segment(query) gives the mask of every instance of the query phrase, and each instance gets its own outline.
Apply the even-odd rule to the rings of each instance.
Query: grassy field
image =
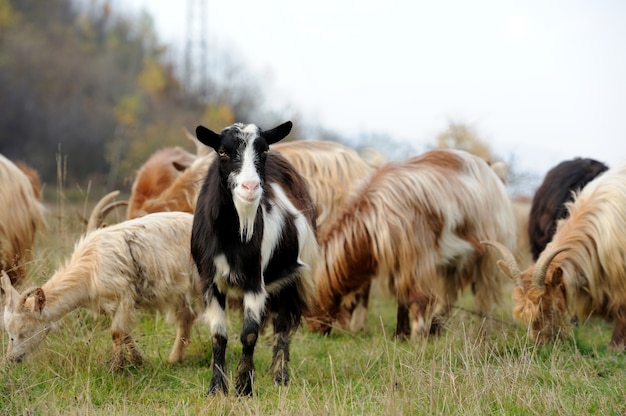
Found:
[[[143,314],[134,334],[144,358],[143,366],[113,374],[106,365],[112,349],[108,317],[92,317],[83,310],[75,311],[62,320],[40,348],[21,364],[1,364],[0,415],[66,414],[125,415],[188,415],[209,414],[294,415],[503,414],[575,415],[588,414],[626,414],[626,354],[613,354],[606,349],[611,334],[612,324],[594,320],[582,324],[565,340],[546,346],[536,346],[525,337],[525,329],[510,318],[510,296],[505,296],[492,336],[480,342],[475,337],[480,321],[471,311],[471,295],[464,295],[460,307],[454,309],[447,329],[441,336],[415,342],[394,341],[391,336],[395,326],[395,302],[376,290],[371,298],[368,331],[357,334],[334,331],[327,338],[301,329],[294,337],[291,348],[291,384],[285,387],[273,386],[269,372],[271,357],[271,340],[269,330],[258,342],[255,356],[257,373],[253,398],[237,398],[232,385],[229,396],[205,396],[211,376],[210,336],[202,321],[197,321],[185,363],[173,365],[166,363],[175,331],[157,314]],[[39,238],[27,285],[43,283],[70,254],[75,240],[84,229],[77,212],[88,212],[90,204],[66,206],[58,201],[48,216],[49,229]],[[230,372],[235,369],[241,348],[238,337],[241,320],[239,312],[229,314],[230,335],[227,357]],[[2,332],[0,352],[5,353],[8,336]]]

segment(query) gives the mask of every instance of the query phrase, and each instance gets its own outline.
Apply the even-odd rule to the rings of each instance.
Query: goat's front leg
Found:
[[[226,329],[225,308],[226,299],[224,295],[216,291],[209,295],[206,314],[212,336],[213,368],[211,382],[207,394],[215,394],[219,392],[226,394],[228,393],[228,387],[226,373],[225,355],[228,337]]]
[[[259,292],[249,292],[244,295],[244,317],[242,330],[240,335],[240,339],[242,344],[242,354],[237,369],[236,390],[239,395],[251,395],[254,382],[255,371],[253,357],[260,326],[264,312],[266,297],[266,291],[262,290]]]
[[[367,327],[367,318],[369,297],[371,286],[371,276],[364,280],[364,284],[359,288],[351,292],[343,297],[341,303],[337,319],[337,324],[339,327],[347,329],[353,332],[364,331]]]

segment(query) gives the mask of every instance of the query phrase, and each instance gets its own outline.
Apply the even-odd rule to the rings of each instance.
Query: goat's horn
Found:
[[[112,199],[117,196],[120,192],[116,190],[111,192],[100,199],[100,200],[93,209],[88,221],[87,226],[87,232],[90,232],[100,227],[105,216],[102,212],[104,208],[109,202]]]
[[[196,157],[200,157],[204,156],[208,154],[208,151],[207,146],[203,145],[196,137],[185,128],[183,126],[183,130],[185,135],[189,140],[193,142],[196,147]]]
[[[557,247],[544,252],[545,254],[540,255],[540,257],[537,262],[535,268],[532,278],[532,286],[533,286],[539,289],[543,289],[545,285],[545,278],[548,268],[555,256],[562,252],[571,248],[570,244],[565,246]]]
[[[122,201],[117,201],[110,203],[103,208],[102,211],[101,217],[102,219],[106,218],[111,211],[119,207],[128,206],[129,202],[128,201],[120,200]]]
[[[508,248],[496,241],[485,240],[487,241],[481,241],[481,244],[491,246],[499,250],[503,258],[507,271],[505,271],[501,266],[500,269],[510,278],[514,281],[515,285],[523,289],[523,285],[521,279],[521,272],[517,263],[513,255]]]

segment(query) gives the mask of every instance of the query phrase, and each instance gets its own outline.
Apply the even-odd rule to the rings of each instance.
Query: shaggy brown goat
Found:
[[[479,243],[486,235],[501,242],[511,249],[515,249],[515,223],[510,199],[501,180],[483,160],[466,152],[450,150],[435,150],[405,161],[387,163],[374,173],[355,199],[347,205],[320,239],[322,259],[316,270],[317,299],[321,313],[313,328],[327,333],[338,312],[342,296],[370,282],[373,276],[378,276],[396,296],[398,307],[396,335],[416,337],[439,331],[461,290],[471,286],[475,293],[475,301],[481,314],[488,317],[501,297],[501,283],[493,255]]]

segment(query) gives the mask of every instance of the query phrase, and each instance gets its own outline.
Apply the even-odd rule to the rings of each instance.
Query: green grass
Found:
[[[174,337],[174,329],[157,314],[143,314],[134,334],[144,358],[143,366],[112,374],[107,365],[112,348],[108,317],[92,317],[83,310],[75,311],[62,320],[40,348],[21,364],[3,364],[0,368],[0,414],[15,415],[61,414],[128,415],[186,415],[209,414],[291,415],[424,414],[466,415],[503,414],[597,415],[625,414],[626,354],[614,354],[606,349],[613,328],[610,323],[593,320],[580,325],[568,339],[544,346],[535,345],[526,338],[525,329],[510,318],[510,301],[499,310],[493,335],[479,342],[475,335],[480,322],[471,312],[471,295],[463,296],[461,307],[454,309],[447,329],[440,336],[416,342],[400,342],[392,339],[395,323],[395,302],[375,290],[370,303],[368,331],[357,334],[335,331],[325,337],[300,329],[294,337],[291,347],[290,383],[287,387],[273,386],[269,372],[271,361],[271,330],[259,339],[255,355],[257,375],[253,398],[237,398],[232,385],[230,395],[206,396],[211,374],[210,336],[203,322],[197,321],[185,363],[169,364],[167,359]],[[50,210],[48,231],[39,238],[30,272],[32,284],[41,284],[70,255],[75,240],[84,229],[75,212],[85,208],[81,205]],[[238,340],[241,318],[238,312],[229,311],[228,371],[235,369],[241,348]],[[4,354],[7,342],[6,334],[2,332],[0,352]]]

